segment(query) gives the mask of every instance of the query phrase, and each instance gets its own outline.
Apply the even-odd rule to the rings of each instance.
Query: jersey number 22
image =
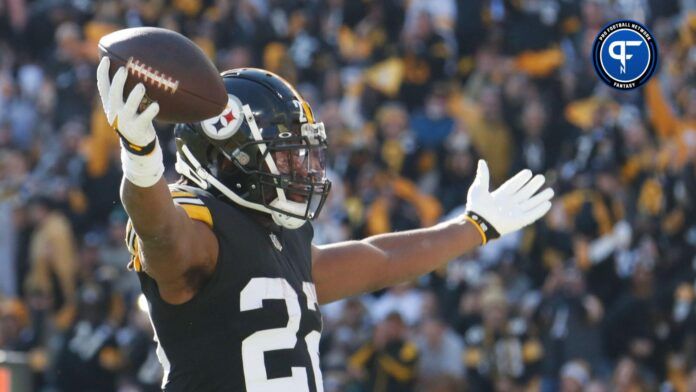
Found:
[[[291,367],[291,376],[287,377],[268,379],[264,359],[264,352],[269,351],[295,348],[302,313],[297,293],[284,278],[252,278],[241,292],[240,299],[240,312],[248,311],[263,308],[263,300],[284,300],[288,315],[288,321],[286,327],[257,331],[242,341],[242,355],[243,369],[246,382],[246,388],[247,392],[294,391],[309,391],[307,371],[304,367]],[[320,331],[312,331],[304,337],[309,353],[314,375],[317,392],[323,392],[322,378],[319,366],[319,349]],[[303,291],[307,299],[307,307],[311,310],[317,310],[317,303],[315,287],[312,283],[303,282]]]

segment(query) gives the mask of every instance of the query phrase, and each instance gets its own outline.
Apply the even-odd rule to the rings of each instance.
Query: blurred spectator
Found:
[[[17,287],[17,279],[16,266],[14,261],[16,244],[16,232],[13,220],[14,220],[12,203],[4,201],[0,203],[0,296],[14,296],[18,294]],[[3,197],[0,194],[0,201]]]
[[[652,268],[649,261],[643,261],[636,264],[629,291],[620,297],[612,308],[608,311],[606,319],[606,346],[609,354],[616,357],[626,355],[631,358],[630,365],[625,365],[627,370],[623,370],[619,373],[624,379],[624,373],[640,365],[650,369],[651,377],[664,377],[666,363],[664,362],[666,345],[664,328],[669,328],[664,317],[656,293]]]
[[[457,128],[448,138],[446,142],[444,160],[440,174],[439,193],[438,197],[442,203],[444,212],[448,213],[465,202],[466,194],[475,177],[476,167],[479,158],[477,153],[471,144],[470,138],[467,130],[461,122]]]
[[[117,332],[116,338],[119,349],[122,354],[125,384],[133,389],[145,392],[161,391],[161,382],[163,374],[163,370],[156,353],[156,343],[151,339],[153,332],[147,309],[147,302],[141,294],[135,302],[136,309],[129,315],[129,324]]]
[[[440,377],[445,377],[456,382],[461,382],[465,374],[463,363],[464,347],[462,339],[451,330],[447,326],[443,320],[437,319],[426,319],[420,323],[419,334],[416,338],[416,342],[420,354],[418,367],[419,381],[422,385],[427,387]]]
[[[324,340],[328,344],[329,348],[325,355],[327,362],[323,365],[330,368],[331,366],[342,367],[346,362],[347,357],[355,352],[364,341],[368,340],[371,335],[372,322],[365,306],[361,300],[356,298],[353,298],[333,304],[332,307],[339,307],[338,314],[333,319],[330,311],[324,312],[326,320],[330,325],[330,331],[325,335]]]
[[[647,390],[651,389],[649,383],[644,380],[639,371],[637,364],[631,358],[623,358],[617,363],[612,380],[613,390],[620,392],[627,392]]]
[[[413,391],[416,378],[416,368],[419,358],[419,354],[416,345],[406,339],[407,328],[402,319],[397,313],[391,313],[380,323],[375,328],[371,342],[360,348],[349,360],[349,370],[357,379],[361,380],[366,391],[387,391],[402,392]]]
[[[535,172],[545,172],[548,168],[554,155],[553,148],[549,149],[548,144],[555,147],[557,143],[551,143],[550,130],[547,129],[546,119],[547,115],[544,108],[541,103],[532,101],[525,105],[521,116],[522,138],[521,155],[518,159],[520,162],[514,166],[528,168]]]
[[[399,173],[404,169],[404,165],[408,165],[412,154],[417,144],[414,134],[409,123],[409,115],[405,107],[398,103],[390,102],[383,105],[376,113],[377,129],[378,133],[377,137],[380,144],[380,152],[381,158],[387,167],[395,173]]]
[[[0,301],[0,346],[7,350],[18,351],[28,351],[31,347],[33,343],[33,335],[31,330],[30,317],[28,310],[22,302],[16,299],[5,299]]]
[[[420,192],[412,182],[406,179],[389,175],[380,175],[375,178],[377,185],[374,190],[378,192],[377,197],[373,200],[367,214],[367,235],[372,235],[396,231],[412,229],[435,224],[441,213],[441,208],[439,202],[431,196]]]
[[[116,375],[122,365],[123,359],[117,345],[115,331],[108,318],[110,310],[111,294],[107,282],[91,282],[83,285],[78,293],[76,318],[71,326],[61,338],[60,345],[55,360],[55,382],[60,391],[116,391]]]
[[[423,113],[414,114],[411,125],[414,130],[418,145],[426,149],[433,149],[441,146],[454,127],[454,120],[447,115],[447,94],[442,86],[428,93],[425,103],[425,109]]]
[[[460,101],[455,102],[456,112],[460,113],[459,121],[463,122],[470,136],[472,144],[481,157],[490,163],[491,179],[493,183],[507,177],[511,169],[513,151],[512,136],[509,127],[503,120],[501,109],[500,89],[492,85],[488,85],[480,90],[478,97],[462,97]],[[486,59],[487,54],[482,54],[481,74],[470,78],[470,88],[477,83],[476,78],[485,78],[491,65],[486,62],[495,62],[495,59]]]
[[[587,293],[581,272],[574,268],[567,269],[557,268],[549,274],[543,289],[543,298],[539,307],[539,327],[549,331],[544,342],[544,373],[551,379],[547,380],[552,384],[555,375],[564,373],[561,366],[571,360],[580,359],[592,365],[592,369],[596,372],[602,372],[602,347],[600,323],[604,315],[604,310],[599,299],[591,294]]]
[[[373,320],[379,321],[383,320],[393,313],[397,313],[407,325],[413,326],[421,320],[422,305],[424,300],[423,293],[408,283],[402,283],[390,289],[383,295],[375,301],[370,308]]]
[[[414,14],[412,26],[407,25],[403,35],[404,66],[408,71],[405,76],[399,94],[400,98],[410,110],[422,107],[425,98],[434,82],[444,79],[448,73],[448,62],[453,59],[454,51],[443,35],[434,28],[433,21],[433,16],[427,12],[420,12]],[[443,113],[438,107],[438,103],[430,101],[430,108],[426,108],[431,121],[438,121],[440,135],[446,129]],[[427,2],[420,1],[422,6]],[[417,3],[412,7],[417,8]]]
[[[27,292],[36,293],[49,299],[53,310],[63,309],[74,300],[76,290],[77,254],[72,229],[66,217],[54,207],[52,200],[44,197],[36,197],[29,202],[29,215],[34,228],[30,243],[30,267],[25,284]]]
[[[543,349],[540,342],[534,337],[523,319],[510,317],[510,308],[498,282],[492,281],[482,294],[481,300],[482,320],[480,324],[474,325],[467,330],[465,334],[466,353],[465,360],[467,371],[468,385],[475,390],[490,390],[520,387],[536,382],[535,378],[539,375],[540,367],[540,362],[543,357]]]
[[[561,379],[560,388],[560,392],[582,392],[589,381],[589,373],[584,362],[578,361],[572,361],[563,365],[560,372]]]

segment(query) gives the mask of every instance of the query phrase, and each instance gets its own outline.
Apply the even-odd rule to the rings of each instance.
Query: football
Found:
[[[110,59],[110,74],[112,78],[121,65],[127,68],[128,76],[124,91],[124,101],[137,82],[146,86],[146,96],[141,104],[141,110],[154,101],[158,102],[160,109],[156,119],[163,122],[178,123],[198,122],[218,115],[225,109],[228,99],[224,84],[215,66],[197,45],[179,33],[166,29],[150,27],[140,27],[119,30],[102,37],[99,43],[100,58],[107,55]]]

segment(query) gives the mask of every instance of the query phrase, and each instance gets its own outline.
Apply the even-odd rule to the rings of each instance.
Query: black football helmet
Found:
[[[318,216],[329,193],[331,184],[326,176],[325,157],[327,142],[324,124],[316,121],[309,105],[286,80],[268,71],[252,68],[242,68],[226,71],[222,75],[228,94],[228,105],[220,115],[198,123],[178,124],[175,128],[177,152],[176,170],[195,184],[243,207],[270,214],[277,225],[293,229]]]

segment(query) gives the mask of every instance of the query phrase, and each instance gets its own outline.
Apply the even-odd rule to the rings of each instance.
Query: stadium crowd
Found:
[[[500,239],[416,281],[376,293],[325,305],[321,349],[325,391],[594,391],[696,391],[696,3],[688,0],[323,0],[11,0],[0,2],[0,349],[26,353],[36,391],[157,391],[161,377],[150,325],[135,273],[126,269],[129,257],[123,238],[127,218],[117,197],[121,176],[117,138],[104,119],[95,84],[98,39],[105,34],[123,27],[158,26],[178,31],[193,39],[223,69],[247,66],[265,67],[294,82],[326,125],[330,143],[330,175],[335,184],[328,205],[315,225],[315,243],[325,243],[429,225],[461,212],[479,157],[488,160],[495,185],[524,167],[545,173],[557,195],[549,216],[531,228]],[[642,21],[652,30],[659,46],[659,69],[647,85],[632,91],[614,91],[596,77],[590,56],[592,42],[603,25],[619,17]],[[170,181],[176,180],[171,125],[158,124]]]

